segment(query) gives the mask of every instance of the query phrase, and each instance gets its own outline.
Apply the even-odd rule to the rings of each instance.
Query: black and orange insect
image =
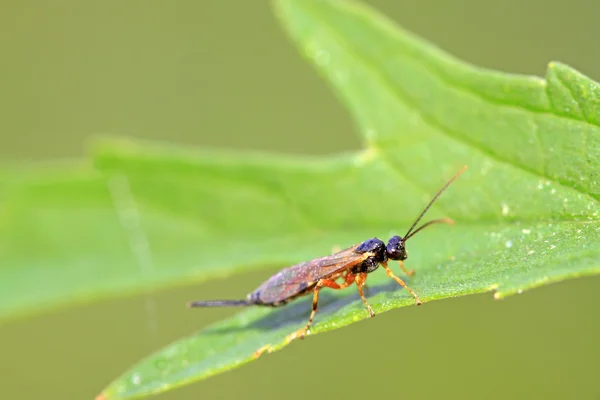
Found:
[[[386,245],[383,241],[377,238],[372,238],[331,255],[304,262],[285,268],[266,281],[242,300],[195,301],[190,303],[189,307],[255,306],[267,306],[276,307],[281,306],[296,298],[311,293],[313,294],[312,311],[306,326],[286,337],[286,342],[299,338],[304,338],[312,324],[317,308],[320,290],[325,287],[337,290],[343,289],[355,283],[360,296],[366,306],[371,317],[376,316],[364,295],[363,290],[368,274],[376,270],[380,265],[385,269],[387,276],[393,279],[410,293],[415,299],[417,305],[421,305],[421,301],[416,293],[406,285],[404,281],[395,275],[388,265],[388,260],[398,261],[401,269],[406,275],[410,276],[414,274],[414,270],[407,271],[402,262],[408,258],[405,245],[408,240],[423,229],[433,224],[442,223],[453,224],[453,220],[445,218],[430,221],[414,229],[432,205],[446,189],[467,167],[465,166],[449,181],[443,186],[421,213],[407,232],[404,237],[396,236],[391,237]],[[341,279],[341,284],[335,281]]]

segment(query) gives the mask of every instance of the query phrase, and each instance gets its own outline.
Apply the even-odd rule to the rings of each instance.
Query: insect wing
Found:
[[[320,279],[325,278],[337,272],[340,272],[365,260],[368,254],[364,253],[356,253],[355,250],[359,245],[355,245],[332,255],[309,261],[302,264],[309,264],[304,268],[309,271],[306,278],[315,284]]]
[[[284,269],[274,275],[253,292],[250,296],[262,303],[269,304],[277,304],[300,294],[308,288],[316,283],[319,279],[325,278],[359,263],[365,260],[366,255],[354,252],[357,246],[353,246],[335,254],[300,263]]]

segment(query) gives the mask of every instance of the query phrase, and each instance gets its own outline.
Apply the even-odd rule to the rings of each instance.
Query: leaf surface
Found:
[[[600,85],[563,64],[550,63],[545,79],[500,73],[469,66],[406,32],[367,7],[352,2],[283,0],[276,2],[280,19],[304,55],[310,59],[347,107],[366,145],[363,152],[325,159],[277,159],[273,156],[233,157],[229,154],[199,153],[122,143],[102,148],[96,160],[107,176],[126,176],[140,209],[169,214],[179,224],[188,224],[197,236],[162,244],[163,231],[150,238],[155,260],[178,276],[208,271],[218,273],[268,264],[290,264],[327,254],[332,245],[348,246],[374,236],[385,239],[394,234],[402,235],[440,186],[465,163],[471,168],[433,206],[427,218],[448,216],[457,221],[456,227],[436,226],[410,239],[407,266],[418,272],[406,282],[426,301],[495,290],[498,298],[551,282],[600,272],[599,174],[600,170]],[[310,310],[310,298],[278,309],[250,309],[158,351],[130,369],[102,392],[105,399],[128,399],[160,392],[219,373],[253,360],[253,353],[267,343],[281,349],[285,335],[304,325]],[[369,317],[355,290],[324,293],[311,334],[332,330]],[[379,270],[369,276],[367,296],[376,313],[414,304],[413,298]],[[200,264],[183,267],[186,261]]]

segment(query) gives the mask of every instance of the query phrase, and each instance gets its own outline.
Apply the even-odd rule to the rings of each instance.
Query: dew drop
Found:
[[[131,381],[133,385],[139,385],[141,382],[141,378],[139,374],[135,373],[134,373],[131,378]]]
[[[511,248],[513,246],[513,242],[511,240],[507,240],[505,243],[505,245],[507,248]]]
[[[481,175],[487,175],[493,166],[493,165],[491,162],[487,161],[482,165],[481,171]]]
[[[521,294],[523,293],[523,290],[522,289],[518,289],[518,292],[516,293]]]

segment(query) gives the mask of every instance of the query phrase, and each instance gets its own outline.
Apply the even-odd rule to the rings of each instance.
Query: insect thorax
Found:
[[[386,247],[384,242],[377,238],[373,238],[364,242],[356,248],[355,252],[364,253],[368,252],[374,254],[362,262],[351,269],[350,272],[354,274],[361,273],[369,273],[374,271],[378,268],[380,263],[387,261]]]
[[[350,271],[352,274],[365,273],[369,273],[375,271],[379,266],[381,261],[379,261],[379,257],[370,257],[361,263],[353,267]]]

